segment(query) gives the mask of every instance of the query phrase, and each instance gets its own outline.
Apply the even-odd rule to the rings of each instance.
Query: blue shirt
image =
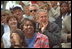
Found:
[[[27,48],[33,48],[34,46],[34,45],[36,38],[36,32],[33,37],[29,39],[25,38],[26,42],[28,46]]]

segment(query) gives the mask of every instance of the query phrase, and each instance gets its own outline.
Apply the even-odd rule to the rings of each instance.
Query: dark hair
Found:
[[[10,10],[14,10],[13,11],[18,9],[22,10],[21,7],[15,6],[17,7],[15,7]]]
[[[13,33],[17,33],[15,34],[19,35],[20,39],[22,40],[19,46],[18,47],[22,48],[23,47],[27,47],[26,40],[25,42],[25,37],[23,33],[20,29],[16,29],[18,30],[14,30],[16,31],[11,33],[10,38],[12,39],[12,36],[11,36]],[[11,48],[15,48],[13,47],[16,46],[16,45],[12,43]]]
[[[15,18],[18,22],[18,20],[14,15],[10,15],[8,16],[7,16],[6,20],[7,24],[11,18]]]
[[[69,7],[69,3],[67,2],[63,2],[59,5],[61,6],[62,4],[66,4],[67,6],[68,7]]]
[[[23,27],[26,22],[27,21],[29,21],[33,24],[34,30],[35,33],[36,25],[35,21],[31,20],[27,18],[24,18],[24,19],[21,24],[20,27],[22,31],[23,29]]]
[[[61,2],[60,6],[63,6],[61,5],[66,4],[67,8],[69,8],[69,3],[64,1],[62,2]],[[69,9],[67,10],[68,14],[70,13]],[[60,10],[61,10],[61,9],[60,8]]]

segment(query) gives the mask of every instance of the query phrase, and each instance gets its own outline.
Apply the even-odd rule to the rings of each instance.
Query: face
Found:
[[[34,27],[32,23],[33,22],[27,21],[26,21],[23,27],[23,30],[25,34],[33,34],[34,32]]]
[[[13,10],[13,14],[19,19],[23,16],[23,14],[22,10],[18,9],[14,11]]]
[[[66,13],[68,10],[67,4],[65,3],[64,2],[61,6],[61,11],[62,13]]]
[[[25,7],[25,14],[30,15],[29,7]]]
[[[20,45],[21,44],[21,40],[20,36],[16,33],[12,33],[11,36],[11,43],[12,43],[14,48],[17,47],[13,45]]]
[[[37,12],[37,8],[33,6],[32,5],[29,9],[30,13],[31,16],[35,16],[36,12]]]
[[[42,22],[44,23],[48,21],[47,13],[45,12],[39,12],[39,18],[38,19],[39,23],[43,23]]]
[[[1,23],[5,23],[6,19],[5,16],[2,16],[1,19]]]
[[[6,19],[8,15],[9,16],[10,15],[5,14],[3,15],[2,15],[1,19],[1,23],[6,23]]]
[[[16,18],[10,18],[8,22],[9,26],[12,28],[16,28],[17,26],[17,22]]]

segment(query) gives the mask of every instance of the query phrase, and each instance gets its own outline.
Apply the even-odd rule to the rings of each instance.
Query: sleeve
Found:
[[[60,15],[60,7],[57,7],[56,11],[54,8],[51,8],[51,11],[54,17],[56,17]]]
[[[43,37],[41,41],[41,48],[49,48],[49,40],[47,36],[43,36]]]
[[[44,41],[44,48],[49,48],[49,41],[47,37]]]
[[[47,30],[45,32],[47,33],[43,33],[49,37],[50,46],[52,47],[52,46],[60,44],[60,32],[58,31],[60,31],[58,26],[54,25],[50,27],[51,31]]]

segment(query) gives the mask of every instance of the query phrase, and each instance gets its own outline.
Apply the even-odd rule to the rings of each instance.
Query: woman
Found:
[[[24,34],[25,38],[25,40],[28,46],[26,47],[29,48],[49,48],[49,44],[48,37],[47,36],[40,33],[36,33],[35,31],[36,27],[35,28],[36,25],[34,21],[28,19],[24,19],[24,20],[21,25],[21,28]]]
[[[24,41],[24,37],[21,30],[19,29],[18,28],[17,25],[18,25],[18,21],[17,21],[17,18],[13,16],[9,16],[9,17],[7,17],[7,23],[9,25],[10,28],[10,35],[9,35],[10,41],[11,41],[11,48],[23,48],[23,46],[26,46],[24,45],[25,44],[25,42],[23,42]],[[24,44],[23,44],[24,43]]]
[[[11,33],[11,37],[10,35],[11,39],[11,44],[12,42],[11,48],[24,48],[28,45],[25,44],[24,37],[23,33],[19,30],[14,31],[16,32]]]

